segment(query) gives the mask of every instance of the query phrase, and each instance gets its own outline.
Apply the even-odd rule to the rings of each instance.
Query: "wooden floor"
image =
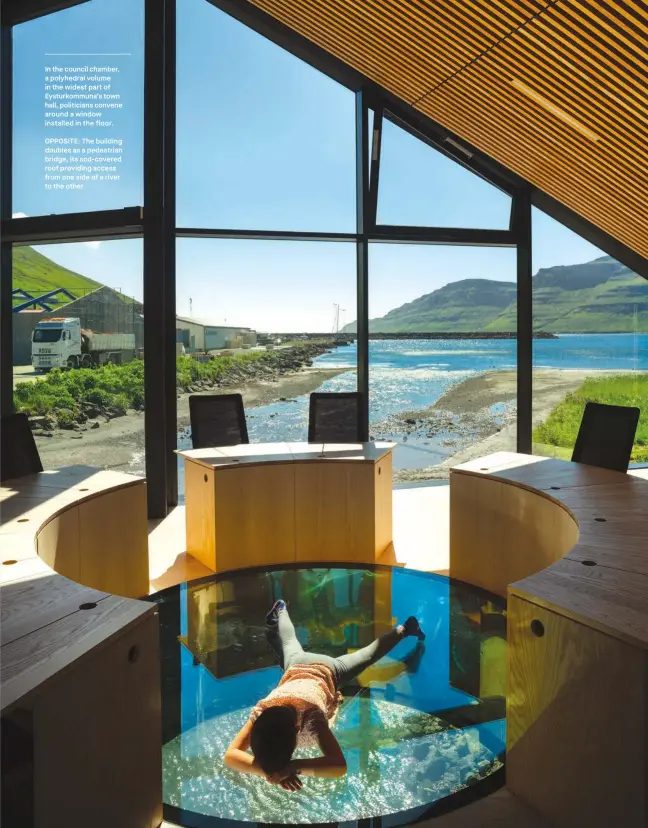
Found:
[[[431,486],[395,490],[393,494],[393,549],[384,554],[380,561],[386,564],[402,566],[421,570],[446,573],[449,563],[449,486]],[[182,582],[212,574],[210,570],[186,553],[185,534],[185,506],[178,506],[163,521],[150,521],[149,528],[150,592],[155,592]]]

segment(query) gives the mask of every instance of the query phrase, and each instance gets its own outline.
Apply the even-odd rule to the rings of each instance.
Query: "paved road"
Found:
[[[17,383],[22,382],[28,382],[43,378],[45,375],[41,373],[36,373],[32,366],[14,366],[13,373],[13,387],[15,388]]]

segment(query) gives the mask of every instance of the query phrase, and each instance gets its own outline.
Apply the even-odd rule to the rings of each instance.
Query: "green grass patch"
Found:
[[[91,407],[114,415],[125,414],[128,408],[142,410],[144,406],[144,362],[138,359],[121,366],[108,364],[94,369],[53,370],[42,379],[32,382],[18,383],[14,391],[14,402],[16,411],[25,413],[29,416],[49,415],[61,426],[67,426],[74,422]],[[286,350],[273,351],[252,351],[231,356],[219,356],[203,364],[188,356],[177,356],[177,389],[183,393],[199,382],[221,384],[229,374],[242,375],[254,373],[255,363],[262,363],[272,368],[286,359]]]
[[[28,415],[51,415],[61,426],[75,422],[87,406],[121,415],[129,408],[141,410],[144,405],[144,362],[138,359],[121,366],[108,364],[95,369],[77,369],[69,371],[54,369],[44,379],[26,383],[18,383],[14,391],[15,409]]]
[[[564,451],[570,455],[577,436],[586,402],[592,402],[639,407],[641,412],[630,462],[648,462],[648,373],[587,378],[577,391],[568,395],[551,413],[545,422],[535,429],[533,434],[534,452],[537,444],[538,453],[552,456],[565,457]]]

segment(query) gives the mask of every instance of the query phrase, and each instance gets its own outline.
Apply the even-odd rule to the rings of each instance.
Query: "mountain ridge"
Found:
[[[572,265],[562,265],[540,269],[533,278],[534,330],[555,333],[581,333],[630,332],[636,329],[648,331],[648,282],[609,256],[603,256],[589,262]],[[517,302],[515,282],[486,279],[465,279],[449,283],[438,289],[391,310],[382,317],[369,320],[369,332],[386,333],[457,331],[509,332],[516,330]],[[344,327],[343,332],[356,332],[354,322]]]
[[[12,259],[12,289],[21,289],[36,297],[58,288],[64,288],[77,297],[102,287],[101,283],[70,270],[58,264],[29,246],[14,247]],[[19,304],[25,301],[23,298],[15,297],[13,304]],[[63,302],[70,301],[61,297]]]

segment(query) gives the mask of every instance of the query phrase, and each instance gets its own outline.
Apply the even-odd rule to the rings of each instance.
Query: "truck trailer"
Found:
[[[32,336],[32,364],[35,370],[47,372],[53,368],[90,368],[107,363],[124,364],[134,359],[138,354],[135,344],[135,333],[103,333],[81,328],[80,319],[75,317],[62,317],[39,321],[35,327]]]

